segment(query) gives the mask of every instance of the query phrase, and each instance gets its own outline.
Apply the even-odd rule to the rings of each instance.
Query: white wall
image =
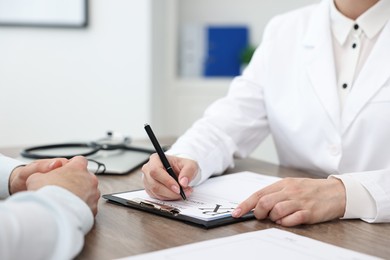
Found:
[[[165,61],[163,69],[167,72],[164,80],[162,100],[165,106],[161,106],[160,113],[171,116],[164,119],[159,125],[164,133],[172,133],[175,135],[181,135],[197,119],[201,117],[206,107],[214,101],[226,94],[231,80],[226,78],[222,79],[184,79],[178,77],[178,43],[180,27],[186,24],[198,24],[202,25],[211,24],[247,24],[251,31],[251,44],[258,45],[261,41],[262,35],[266,24],[273,16],[302,6],[319,2],[319,0],[296,0],[292,1],[278,0],[165,0],[167,6],[165,24],[161,22],[160,26],[164,26],[165,35],[162,39],[165,44]],[[278,159],[271,136],[253,152],[253,157],[275,163],[278,163]]]
[[[310,4],[313,4],[319,2],[319,0],[295,0],[291,1],[281,0],[200,0],[178,0],[182,3],[179,8],[179,19],[184,23],[217,24],[247,24],[250,29],[251,43],[256,45],[261,42],[263,31],[265,26],[273,16]]]
[[[144,137],[143,124],[151,119],[151,8],[151,0],[90,0],[90,25],[85,29],[26,28],[20,27],[0,27],[0,146],[28,145],[73,140],[90,140],[104,135],[107,130],[115,130],[137,137]]]

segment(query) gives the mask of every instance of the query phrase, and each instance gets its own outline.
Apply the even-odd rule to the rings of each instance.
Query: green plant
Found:
[[[256,49],[254,46],[249,45],[244,49],[243,50],[240,55],[240,60],[241,64],[245,65],[249,64],[250,61]]]

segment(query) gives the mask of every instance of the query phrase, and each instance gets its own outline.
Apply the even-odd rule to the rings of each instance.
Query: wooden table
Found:
[[[292,228],[284,228],[267,220],[263,221],[251,220],[207,230],[180,222],[129,208],[111,204],[102,199],[99,202],[99,210],[94,227],[85,238],[85,246],[77,259],[110,259],[134,255],[191,243],[274,227],[278,228],[345,248],[388,259],[390,258],[390,224],[369,224],[359,220],[340,220],[314,225],[304,225]],[[312,175],[295,170],[281,167],[254,159],[236,160],[236,165],[234,169],[227,172],[235,172],[247,170],[280,177],[313,177]],[[121,176],[99,176],[99,186],[102,194],[124,191],[142,188],[141,171],[137,170],[127,175]],[[2,149],[2,153],[12,156],[16,156],[19,149]]]

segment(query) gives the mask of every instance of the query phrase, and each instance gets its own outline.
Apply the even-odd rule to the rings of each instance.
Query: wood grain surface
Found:
[[[390,259],[390,224],[369,224],[359,220],[339,220],[313,225],[304,225],[292,228],[284,228],[267,220],[263,221],[251,220],[207,230],[202,228],[129,208],[108,203],[104,198],[99,200],[99,211],[93,229],[86,235],[84,248],[77,259],[111,259],[140,254],[206,240],[275,227],[345,248],[387,259]],[[281,167],[254,159],[237,160],[234,169],[227,170],[226,174],[242,171],[252,171],[279,177],[320,177],[315,175]],[[99,176],[99,187],[102,194],[118,192],[142,188],[142,173],[139,169],[129,174],[122,176]],[[2,153],[11,156],[16,156],[21,149],[15,148],[0,149]]]

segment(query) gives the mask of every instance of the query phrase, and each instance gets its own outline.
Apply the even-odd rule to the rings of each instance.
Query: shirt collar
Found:
[[[334,3],[334,0],[330,0],[330,14],[332,31],[334,36],[338,42],[342,45],[344,44],[349,34],[353,28],[354,24],[358,24],[360,28],[366,36],[370,39],[377,35],[387,22],[390,17],[390,0],[381,0],[356,19],[356,21],[348,18],[338,11]]]

